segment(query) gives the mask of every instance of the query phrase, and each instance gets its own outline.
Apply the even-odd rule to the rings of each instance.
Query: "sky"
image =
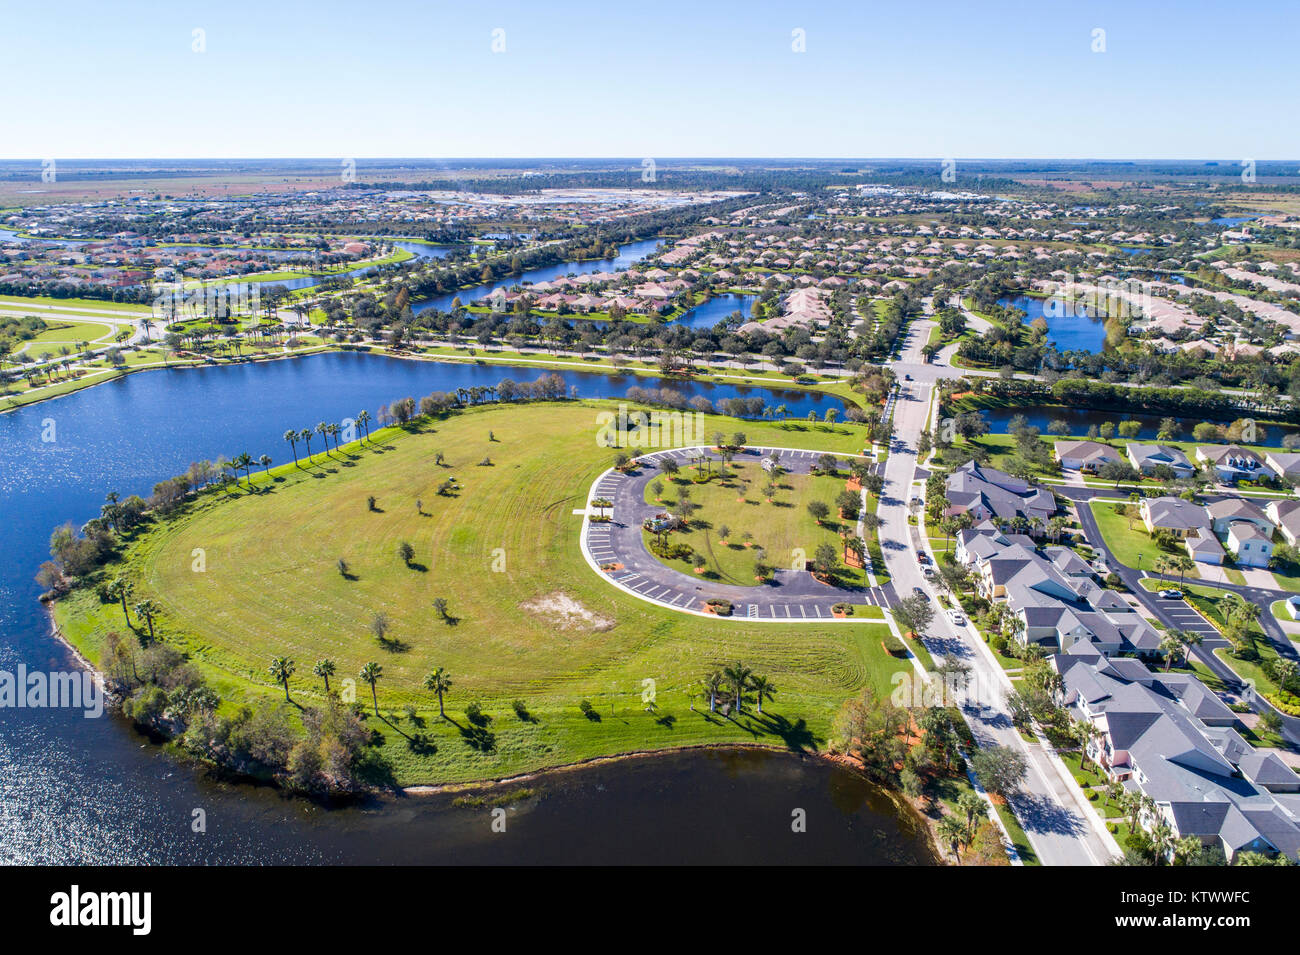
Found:
[[[387,157],[752,157],[1153,158],[1292,159],[1300,157],[1300,122],[1295,77],[1300,1],[1262,0],[1248,4],[1202,0],[1105,2],[962,0],[834,0],[830,2],[557,0],[517,3],[390,0],[383,2],[121,2],[0,0],[6,86],[0,118],[0,158]]]

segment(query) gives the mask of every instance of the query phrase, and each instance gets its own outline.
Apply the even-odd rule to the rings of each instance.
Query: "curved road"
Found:
[[[704,603],[711,598],[726,599],[733,604],[733,618],[779,621],[835,621],[831,607],[840,602],[886,606],[893,596],[886,588],[846,589],[819,583],[808,570],[777,569],[770,584],[751,586],[728,584],[675,570],[659,561],[646,548],[641,531],[643,521],[662,510],[645,502],[645,488],[653,479],[662,477],[661,462],[670,457],[684,467],[702,454],[720,463],[708,447],[685,447],[639,455],[640,468],[628,475],[611,469],[600,476],[593,485],[588,501],[602,498],[613,501],[612,520],[603,523],[585,519],[581,537],[584,553],[597,569],[606,564],[621,564],[621,568],[606,574],[609,580],[633,596],[677,610],[704,614]],[[736,455],[754,464],[774,450],[780,455],[781,466],[793,474],[807,474],[824,451],[749,447]]]

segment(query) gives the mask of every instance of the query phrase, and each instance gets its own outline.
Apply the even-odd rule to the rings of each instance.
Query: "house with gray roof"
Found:
[[[1178,497],[1166,496],[1153,499],[1149,498],[1142,501],[1139,508],[1143,521],[1149,532],[1154,533],[1158,528],[1169,531],[1179,538],[1184,538],[1197,529],[1209,529],[1211,523],[1204,506]]]
[[[1127,443],[1126,452],[1130,462],[1137,470],[1146,475],[1153,475],[1158,466],[1168,467],[1176,478],[1188,478],[1194,475],[1197,469],[1182,451],[1173,447],[1157,444]]]
[[[982,467],[972,460],[953,470],[945,480],[945,493],[948,503],[943,515],[953,516],[968,512],[977,523],[995,518],[1008,521],[1018,517],[1045,522],[1056,512],[1056,501],[1051,492],[1043,488],[1015,478],[995,469]]]
[[[1233,553],[1236,563],[1240,566],[1260,568],[1267,568],[1272,558],[1273,546],[1271,536],[1264,534],[1254,523],[1244,520],[1237,520],[1228,525],[1227,539],[1227,549]]]
[[[1054,444],[1054,455],[1062,467],[1066,469],[1089,471],[1098,471],[1106,464],[1123,460],[1119,452],[1108,445],[1093,440],[1073,441],[1058,441]]]
[[[1242,480],[1250,481],[1273,477],[1273,472],[1259,455],[1252,451],[1237,445],[1206,445],[1197,448],[1196,459],[1211,466],[1219,480],[1224,483],[1232,484]]]
[[[1290,544],[1295,545],[1300,538],[1300,500],[1289,499],[1277,501],[1270,501],[1265,508],[1266,514],[1275,525],[1285,540]]]
[[[1264,534],[1271,537],[1274,530],[1274,524],[1264,510],[1251,502],[1241,498],[1229,497],[1211,503],[1206,507],[1214,533],[1226,534],[1230,524],[1239,521],[1247,521],[1253,524]]]
[[[1059,701],[1077,718],[1089,721],[1102,732],[1088,747],[1089,756],[1113,779],[1151,799],[1156,809],[1140,814],[1140,823],[1147,829],[1166,824],[1178,839],[1194,838],[1204,846],[1220,848],[1229,862],[1245,851],[1284,856],[1294,862],[1300,860],[1300,780],[1275,754],[1262,754],[1250,747],[1234,729],[1235,714],[1199,681],[1188,675],[1151,672],[1128,661],[1109,659],[1093,647],[1081,643],[1051,659],[1062,680]]]

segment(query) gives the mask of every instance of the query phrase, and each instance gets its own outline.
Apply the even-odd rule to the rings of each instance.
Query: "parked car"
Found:
[[[949,610],[948,613],[949,618],[954,625],[959,626],[965,626],[965,617],[960,611],[954,610]]]
[[[1181,599],[1183,595],[1182,591],[1177,589],[1166,589],[1159,592],[1159,597],[1166,599]]]
[[[934,577],[935,572],[933,568],[927,564],[922,567],[922,572],[924,576],[928,579]]]
[[[927,592],[923,588],[919,586],[913,586],[913,593],[929,599]]]
[[[931,562],[928,554],[922,551],[917,553],[917,559],[919,564],[926,565],[930,564]]]

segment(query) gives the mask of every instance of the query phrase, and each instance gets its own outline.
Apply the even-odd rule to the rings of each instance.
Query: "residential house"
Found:
[[[1102,732],[1088,744],[1088,753],[1110,777],[1150,799],[1156,808],[1139,816],[1143,827],[1169,826],[1176,839],[1194,838],[1206,847],[1219,847],[1229,863],[1246,850],[1300,860],[1300,779],[1273,754],[1256,751],[1235,730],[1235,714],[1193,675],[1152,672],[1134,660],[1110,659],[1085,642],[1051,658],[1063,682],[1059,698],[1075,717],[1089,722]]]
[[[1238,521],[1246,521],[1255,525],[1262,534],[1271,537],[1274,530],[1274,524],[1264,511],[1255,504],[1240,498],[1226,498],[1207,505],[1206,510],[1211,520],[1213,530],[1218,534],[1227,534],[1230,525]]]
[[[1204,506],[1177,497],[1166,496],[1158,498],[1149,498],[1142,501],[1139,507],[1143,521],[1149,532],[1154,533],[1158,528],[1169,531],[1179,538],[1185,538],[1197,529],[1209,529],[1211,523]]]
[[[945,517],[969,513],[977,524],[994,518],[1009,521],[1018,517],[1045,522],[1056,512],[1055,498],[1050,491],[991,468],[982,467],[972,460],[952,471],[946,478],[946,497],[949,505],[944,512]]]
[[[1064,469],[1097,472],[1106,464],[1123,460],[1118,451],[1108,445],[1095,441],[1086,440],[1082,441],[1056,441],[1054,448],[1054,455]]]
[[[1291,545],[1295,545],[1300,538],[1300,500],[1290,499],[1278,501],[1270,501],[1265,508],[1266,514],[1278,529],[1285,540]]]
[[[1197,460],[1211,465],[1218,479],[1224,483],[1235,483],[1242,480],[1251,481],[1271,477],[1273,473],[1263,460],[1254,452],[1236,445],[1206,445],[1198,448],[1195,455]]]
[[[1240,566],[1266,568],[1272,558],[1273,544],[1271,537],[1266,535],[1252,522],[1244,520],[1230,522],[1227,531],[1227,548],[1233,552],[1236,563]]]
[[[1265,457],[1265,463],[1275,474],[1294,482],[1300,481],[1300,453],[1274,451],[1268,453]]]
[[[1195,561],[1215,565],[1222,565],[1224,556],[1224,550],[1217,537],[1206,527],[1198,527],[1189,532],[1184,539],[1184,545],[1189,556]]]
[[[1158,444],[1129,443],[1125,449],[1130,462],[1137,470],[1146,475],[1152,475],[1157,467],[1162,466],[1170,468],[1176,478],[1188,478],[1194,475],[1197,469],[1188,459],[1182,451],[1176,448]]]

